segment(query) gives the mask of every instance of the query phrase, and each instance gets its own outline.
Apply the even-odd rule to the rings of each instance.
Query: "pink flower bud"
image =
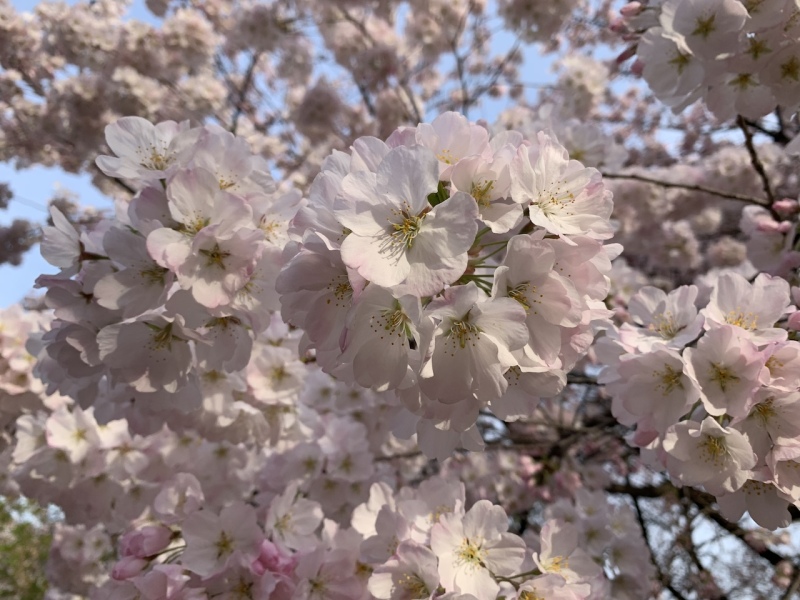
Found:
[[[644,66],[642,62],[637,59],[632,65],[631,68],[631,73],[638,76],[641,76],[643,72]]]
[[[783,216],[790,216],[800,211],[800,204],[795,200],[787,198],[784,198],[773,203],[772,207],[777,212]]]
[[[636,1],[632,1],[627,4],[620,9],[620,14],[625,17],[628,18],[636,16],[641,13],[643,7],[641,3]]]
[[[624,20],[618,18],[611,21],[609,25],[609,29],[613,32],[618,34],[623,33],[627,30],[627,26]]]
[[[172,533],[170,529],[162,525],[153,525],[143,527],[139,529],[127,532],[121,539],[120,544],[120,553],[124,556],[132,556],[142,558],[153,556],[165,549],[168,545],[172,537]]]
[[[297,563],[297,559],[290,555],[268,540],[264,540],[261,545],[259,557],[251,564],[251,571],[260,577],[266,571],[282,575],[289,576],[293,573]]]
[[[800,331],[800,311],[793,313],[788,317],[787,323],[787,327],[792,330]]]
[[[756,226],[756,230],[760,232],[767,233],[776,233],[780,232],[780,223],[773,220],[763,219],[758,222]]]
[[[644,447],[648,445],[658,437],[658,432],[654,430],[649,430],[637,428],[632,438],[633,444],[637,446]]]
[[[129,579],[141,573],[147,565],[148,561],[144,559],[132,556],[123,556],[113,567],[111,573],[112,578],[120,581]]]

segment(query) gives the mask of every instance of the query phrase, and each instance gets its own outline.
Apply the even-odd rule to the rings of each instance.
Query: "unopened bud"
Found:
[[[773,210],[782,216],[790,216],[800,212],[800,204],[796,200],[785,198],[774,202],[772,206]]]
[[[136,576],[141,573],[148,564],[149,561],[132,556],[125,556],[118,561],[113,567],[111,573],[111,578],[120,581],[129,579]]]
[[[756,231],[767,233],[780,233],[780,223],[773,220],[763,219],[758,221],[756,225]]]
[[[172,534],[170,529],[162,525],[150,525],[129,532],[122,536],[120,543],[120,553],[124,556],[132,556],[142,558],[149,557],[158,554],[168,546],[171,540]]]
[[[642,12],[643,6],[641,2],[633,1],[627,4],[620,9],[620,14],[624,17],[628,18],[636,16]]]
[[[613,32],[619,34],[623,33],[627,31],[627,25],[624,20],[620,18],[615,18],[617,19],[612,20],[609,25],[609,29]]]

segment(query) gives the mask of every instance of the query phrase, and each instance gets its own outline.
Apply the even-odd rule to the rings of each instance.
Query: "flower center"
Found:
[[[466,348],[467,344],[472,341],[473,337],[479,337],[481,332],[480,328],[464,319],[459,321],[453,321],[451,327],[447,336],[457,338],[459,346],[462,349]]]
[[[488,181],[484,180],[478,183],[472,183],[471,186],[470,194],[480,206],[485,208],[490,206],[490,200],[488,196],[494,187],[495,181]]]
[[[557,556],[549,558],[545,565],[547,571],[550,572],[560,573],[564,570],[569,568],[568,562],[568,558],[563,556]]]
[[[715,23],[714,25],[716,14],[712,14],[705,18],[696,18],[696,26],[692,34],[706,39],[716,30]]]
[[[774,398],[769,398],[753,407],[752,412],[753,416],[759,420],[762,424],[766,425],[770,420],[776,416],[776,412],[774,408]]]
[[[215,547],[217,551],[217,559],[229,554],[233,551],[233,542],[231,538],[223,530],[218,538],[215,543]]]
[[[711,364],[712,371],[711,380],[719,385],[721,391],[725,392],[731,382],[738,382],[740,378],[732,373],[730,368],[714,363]]]
[[[529,312],[531,307],[531,303],[527,294],[529,290],[533,292],[537,291],[535,286],[530,286],[530,282],[525,282],[507,290],[508,297],[513,299],[523,306],[526,312]]]
[[[418,216],[409,215],[404,211],[401,213],[402,219],[399,223],[392,223],[393,232],[391,234],[393,244],[404,247],[408,249],[412,247],[414,240],[419,233],[424,219],[424,215]]]
[[[753,330],[757,328],[757,318],[752,312],[745,313],[741,311],[737,311],[731,310],[725,317],[725,322],[742,328],[748,330]]]
[[[480,545],[470,541],[469,539],[465,539],[462,543],[457,552],[457,557],[460,563],[465,563],[473,568],[482,567],[483,563],[482,561],[484,553]]]
[[[403,573],[398,579],[399,586],[407,593],[409,598],[416,599],[428,598],[431,594],[427,586],[417,574],[413,573]]]
[[[720,436],[706,436],[700,448],[701,455],[706,462],[712,463],[716,466],[722,466],[723,462],[723,458],[727,453],[727,449],[724,438]]]
[[[222,250],[217,242],[211,249],[200,249],[199,253],[206,257],[206,267],[217,267],[224,270],[225,266],[223,261],[231,255],[231,254]]]
[[[676,323],[674,316],[671,311],[669,311],[653,316],[653,322],[650,324],[649,329],[658,333],[663,339],[673,339],[681,329]]]
[[[665,396],[669,394],[677,388],[683,389],[683,384],[681,380],[682,372],[675,369],[669,365],[665,365],[663,371],[657,371],[653,374],[659,379],[655,389],[660,389]]]
[[[140,270],[140,275],[146,280],[148,284],[163,284],[167,271],[168,270],[158,266],[153,266],[146,269]]]
[[[150,146],[149,152],[145,149],[140,150],[139,154],[141,158],[140,165],[146,168],[159,171],[164,170],[169,166],[173,159],[164,149],[160,151],[154,146]]]
[[[166,349],[171,350],[171,343],[174,338],[177,339],[172,333],[172,328],[173,324],[171,322],[166,324],[163,328],[151,323],[144,323],[154,332],[153,339],[153,349],[160,350]]]
[[[346,275],[343,275],[336,278],[328,285],[328,289],[332,291],[333,296],[335,300],[335,305],[338,307],[344,306],[349,303],[353,293],[353,289]],[[331,297],[326,300],[327,305],[331,303]]]

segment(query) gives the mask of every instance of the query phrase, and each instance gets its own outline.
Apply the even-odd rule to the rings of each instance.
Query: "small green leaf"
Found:
[[[449,192],[447,187],[448,183],[439,181],[437,191],[430,194],[427,197],[429,204],[434,207],[442,203],[449,198]]]

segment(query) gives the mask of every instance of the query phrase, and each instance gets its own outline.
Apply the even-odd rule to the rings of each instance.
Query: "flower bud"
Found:
[[[273,573],[289,576],[293,573],[297,563],[296,559],[268,540],[264,540],[261,545],[259,557],[251,564],[251,571],[259,576],[263,575],[264,571],[269,571]]]
[[[167,547],[172,537],[172,533],[170,529],[162,525],[151,525],[125,533],[120,542],[120,553],[124,556],[131,556],[141,558],[153,556],[159,553]]]
[[[781,225],[779,222],[769,219],[763,219],[758,222],[756,226],[756,230],[760,232],[767,233],[777,233],[781,232]]]
[[[641,2],[633,1],[627,4],[620,9],[620,13],[623,17],[630,18],[636,16],[641,13],[643,7]]]
[[[609,24],[609,29],[613,32],[619,34],[624,33],[627,29],[627,25],[623,19],[618,18],[613,20]]]
[[[119,581],[126,580],[136,576],[142,572],[149,562],[147,560],[133,556],[123,556],[113,567],[111,573],[112,578]]]
[[[784,198],[773,203],[772,208],[782,216],[788,217],[797,213],[800,212],[800,204],[795,200],[788,198]]]

